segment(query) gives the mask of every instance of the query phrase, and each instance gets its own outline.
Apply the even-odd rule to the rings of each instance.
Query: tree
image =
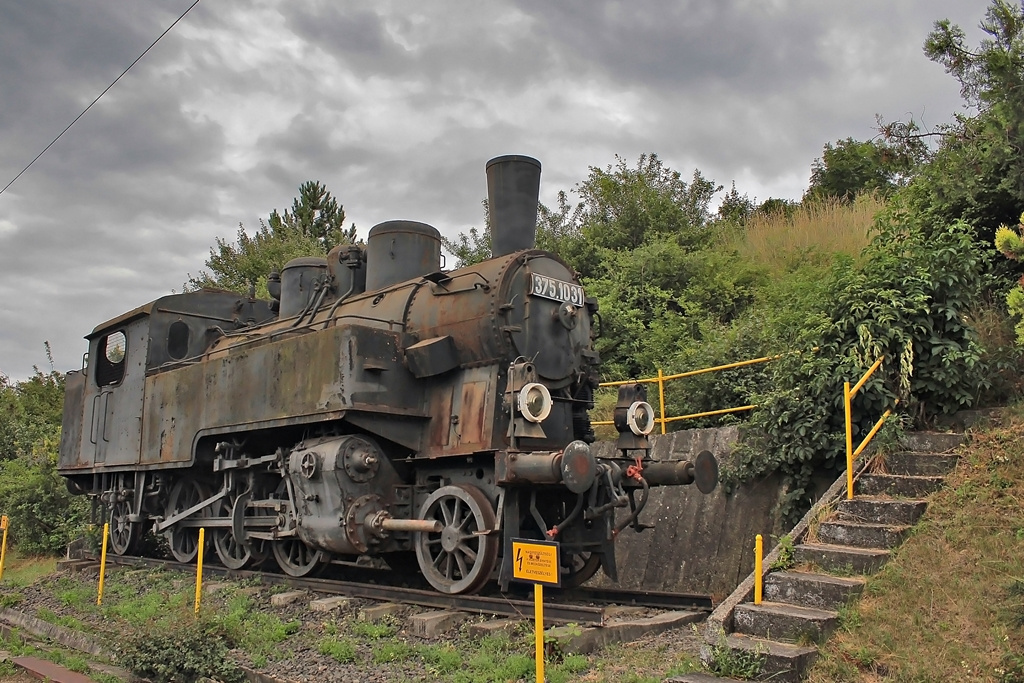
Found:
[[[1004,224],[1015,224],[1024,203],[1024,44],[1024,9],[1002,0],[993,0],[980,26],[987,36],[973,51],[965,44],[965,31],[946,20],[938,21],[925,41],[924,50],[929,59],[941,65],[959,82],[966,106],[978,112],[972,116],[960,113],[953,122],[934,131],[942,139],[933,157],[920,171],[906,192],[913,210],[927,217],[930,224],[944,225],[963,218],[976,229],[979,242],[990,247],[997,227]],[[905,140],[925,135],[904,131],[905,124],[891,124],[882,130],[893,140]]]
[[[747,220],[756,210],[755,202],[749,198],[747,194],[740,195],[733,180],[730,190],[725,195],[718,209],[718,219],[738,225],[745,225]]]
[[[778,198],[770,198],[759,204],[756,210],[759,213],[767,216],[775,214],[780,214],[790,218],[801,204],[793,200]]]
[[[293,200],[292,212],[286,210],[282,217],[275,208],[269,218],[270,230],[274,233],[285,231],[294,231],[304,236],[316,239],[323,254],[337,245],[354,243],[356,231],[354,223],[349,229],[344,229],[345,213],[343,208],[325,187],[316,181],[307,181],[300,186],[298,197]]]
[[[58,438],[63,409],[64,385],[64,376],[53,370],[53,361],[49,343],[45,341],[44,346],[51,370],[45,374],[36,366],[33,376],[22,382],[11,383],[7,377],[0,373],[0,461],[12,460],[30,454],[35,444],[47,438]]]
[[[205,264],[208,269],[189,279],[185,286],[185,291],[193,291],[206,286],[244,293],[253,285],[259,297],[268,298],[267,277],[271,271],[280,271],[289,260],[303,256],[325,256],[335,245],[354,243],[356,229],[354,225],[344,229],[345,214],[343,208],[323,185],[312,180],[300,185],[299,195],[293,202],[292,210],[281,214],[275,209],[270,215],[269,222],[259,221],[259,229],[251,237],[240,223],[234,244],[219,236]]]
[[[848,137],[844,140],[838,140],[834,146],[830,143],[825,144],[822,156],[813,162],[809,187],[804,196],[804,201],[832,197],[851,202],[860,192],[877,191],[887,195],[907,183],[916,165],[925,157],[925,146],[919,139],[913,139],[917,144],[890,145],[884,141],[874,140],[861,142]]]
[[[680,173],[666,166],[656,154],[642,154],[635,167],[630,167],[622,157],[616,157],[616,163],[605,168],[591,167],[589,176],[573,189],[581,200],[574,205],[564,191],[559,193],[557,207],[553,210],[541,204],[538,208],[537,247],[557,253],[585,277],[593,277],[601,272],[602,250],[618,251],[635,249],[648,241],[671,240],[689,249],[700,248],[710,232],[710,204],[714,194],[722,189],[695,170],[690,183],[684,181]],[[453,240],[444,240],[445,247],[455,255],[461,267],[490,257],[490,235],[485,203],[485,229],[474,228]]]
[[[491,236],[489,224],[485,224],[485,228],[481,230],[475,227],[470,227],[468,235],[462,232],[453,240],[442,236],[442,243],[447,250],[455,256],[457,262],[453,265],[456,269],[470,266],[490,258],[492,250]]]
[[[722,189],[695,170],[689,184],[682,180],[681,174],[664,165],[656,154],[641,154],[635,167],[629,167],[621,157],[616,157],[616,163],[603,169],[591,167],[589,177],[577,186],[576,191],[581,198],[582,210],[579,215],[582,231],[595,246],[614,250],[638,248],[649,238],[660,239],[670,238],[682,245],[692,247],[701,244],[707,236],[711,201],[715,193]]]

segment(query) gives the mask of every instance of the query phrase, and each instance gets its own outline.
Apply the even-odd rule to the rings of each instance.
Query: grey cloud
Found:
[[[907,0],[903,2],[820,0],[627,3],[524,0],[506,3],[291,0],[255,0],[244,5],[202,3],[0,199],[0,234],[0,370],[19,379],[43,362],[42,340],[53,342],[59,369],[78,367],[85,333],[102,321],[181,286],[188,274],[199,271],[216,235],[233,240],[239,221],[251,229],[274,208],[288,208],[300,182],[313,178],[327,183],[363,234],[376,222],[396,218],[422,219],[451,236],[481,223],[485,160],[500,153],[530,153],[544,164],[542,199],[547,202],[585,177],[588,168],[654,151],[687,177],[695,167],[722,185],[741,178],[740,193],[798,197],[823,143],[848,136],[870,138],[876,112],[892,119],[912,113],[939,124],[960,106],[956,83],[921,55],[921,43],[935,20],[947,16],[967,29],[973,44],[988,0]],[[165,28],[192,0],[120,3],[109,0],[0,0],[0,185],[4,184]]]

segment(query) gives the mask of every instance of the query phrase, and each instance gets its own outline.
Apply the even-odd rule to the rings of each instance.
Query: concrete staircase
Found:
[[[782,549],[778,546],[765,559],[763,600],[758,606],[753,603],[753,574],[714,611],[707,624],[703,657],[707,664],[726,647],[725,656],[748,662],[756,657],[764,660],[757,680],[800,681],[818,655],[817,645],[824,642],[839,623],[840,611],[863,592],[865,576],[878,570],[888,559],[892,550],[902,543],[927,507],[926,497],[943,485],[944,476],[956,466],[959,457],[951,452],[964,441],[958,434],[918,433],[904,440],[905,451],[889,455],[881,462],[858,461],[860,471],[870,465],[871,473],[862,472],[855,482],[855,499],[846,500],[845,474],[833,485],[791,533],[793,568],[775,571],[767,569],[779,559]],[[730,680],[700,673],[668,679],[676,683],[706,683]]]

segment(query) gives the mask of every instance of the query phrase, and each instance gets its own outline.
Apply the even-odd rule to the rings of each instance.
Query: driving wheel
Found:
[[[208,498],[209,494],[203,485],[193,479],[180,479],[173,485],[167,509],[168,517],[188,509]],[[199,538],[199,527],[187,527],[177,523],[169,531],[169,544],[171,552],[175,559],[184,563],[192,562],[198,554]],[[209,506],[196,513],[189,518],[208,517],[210,513]]]
[[[415,533],[415,549],[420,570],[431,585],[440,592],[450,594],[473,593],[483,587],[490,577],[497,561],[499,538],[493,531],[495,524],[495,514],[490,502],[479,488],[466,484],[456,484],[439,488],[428,496],[420,510],[419,518],[423,520],[438,520],[444,527],[440,533]]]
[[[252,554],[248,546],[237,539],[231,526],[224,528],[218,528],[214,535],[214,547],[218,557],[223,565],[229,569],[240,569],[247,565],[252,559]],[[220,518],[227,518],[231,519],[235,504],[242,497],[232,495],[221,499],[215,506],[217,510],[216,516]],[[245,499],[241,503],[245,505]]]

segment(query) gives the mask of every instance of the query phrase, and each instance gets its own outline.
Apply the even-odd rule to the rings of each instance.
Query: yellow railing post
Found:
[[[755,540],[755,574],[754,597],[754,604],[759,606],[762,602],[763,584],[763,542],[762,535],[758,534]]]
[[[101,552],[101,563],[99,571],[99,579],[98,588],[97,605],[102,605],[102,600],[104,587],[105,573],[105,566],[107,551],[107,547],[109,532],[109,521],[104,524]]]
[[[203,560],[205,540],[205,528],[201,527],[199,531],[197,563],[197,571],[194,612],[198,615],[200,608],[202,584],[202,576]]]
[[[844,382],[844,401],[846,436],[847,470],[847,499],[853,499],[854,495],[853,484],[853,460],[862,450],[891,412],[887,411],[875,426],[858,449],[854,451],[852,445],[852,398],[865,384],[870,377],[880,366],[885,359],[884,355],[877,359],[856,384],[851,388],[849,382]]]
[[[9,522],[9,519],[7,515],[3,515],[0,519],[0,527],[3,531],[2,542],[0,542],[0,580],[2,580],[6,551],[6,546]]]
[[[844,401],[845,421],[846,443],[846,461],[847,483],[847,499],[853,499],[853,459],[852,436],[851,395],[850,384],[848,380],[844,384]]]
[[[666,434],[666,414],[665,407],[664,384],[665,381],[663,371],[659,367],[658,372],[659,398],[660,404],[660,412],[661,434]]]

